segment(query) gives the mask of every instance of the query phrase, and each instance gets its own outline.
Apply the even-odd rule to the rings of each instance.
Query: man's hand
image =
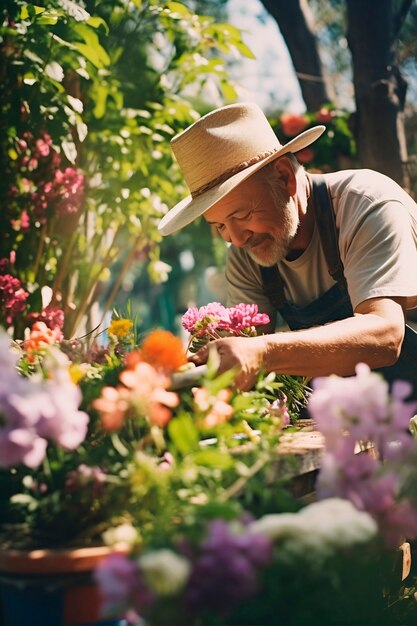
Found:
[[[189,360],[197,365],[200,365],[207,362],[209,350],[215,349],[219,355],[220,361],[218,372],[219,374],[231,369],[235,368],[238,372],[235,380],[235,384],[238,389],[243,391],[251,389],[254,385],[259,372],[264,366],[265,346],[265,342],[262,336],[257,337],[231,337],[220,339],[210,342],[202,348],[195,354],[189,357]]]

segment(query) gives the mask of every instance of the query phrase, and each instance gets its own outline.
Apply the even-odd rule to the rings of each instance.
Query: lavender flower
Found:
[[[68,362],[63,354],[60,363],[56,363],[56,371],[50,380],[41,381],[20,377],[15,368],[15,359],[10,353],[8,336],[0,335],[0,465],[7,467],[24,464],[30,467],[36,467],[41,463],[45,455],[48,440],[53,442],[66,449],[75,449],[84,439],[87,433],[88,415],[78,409],[81,399],[81,393],[78,387],[71,382],[68,371],[64,374],[65,366]]]
[[[149,590],[141,578],[137,564],[124,555],[118,554],[113,554],[108,557],[98,565],[94,573],[94,577],[100,588],[103,600],[102,609],[103,615],[110,615],[119,613],[125,610],[132,605],[142,612],[154,602],[154,595]]]
[[[185,600],[188,607],[193,611],[198,611],[205,608],[226,613],[238,602],[253,595],[258,589],[258,570],[268,564],[272,557],[272,542],[263,535],[244,531],[236,532],[231,525],[219,518],[209,524],[206,538],[201,544],[198,552],[194,559],[194,566],[185,593]]]
[[[326,439],[326,452],[323,458],[317,487],[320,497],[339,496],[351,500],[358,509],[369,512],[377,522],[388,544],[393,546],[403,534],[411,538],[417,536],[417,513],[406,499],[401,496],[403,481],[401,466],[412,462],[411,453],[416,444],[408,431],[410,420],[416,409],[416,403],[403,401],[410,391],[410,385],[402,382],[395,383],[390,396],[387,383],[378,374],[372,373],[367,365],[359,364],[356,369],[356,376],[345,378],[334,376],[316,379],[313,392],[309,401],[309,410]],[[356,446],[358,441],[371,443],[382,459],[398,462],[398,467],[392,465],[390,471],[381,461],[364,454],[357,454]],[[398,511],[404,511],[403,519]]]

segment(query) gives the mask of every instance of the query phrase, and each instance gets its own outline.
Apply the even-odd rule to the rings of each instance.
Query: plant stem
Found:
[[[230,487],[220,494],[218,498],[219,502],[225,502],[234,497],[243,489],[251,478],[261,470],[270,459],[269,455],[263,455],[254,463],[249,470],[247,475],[239,477]]]
[[[67,331],[71,337],[76,331],[78,326],[83,318],[97,288],[97,283],[102,272],[110,263],[115,253],[114,249],[115,245],[115,242],[120,231],[120,226],[115,234],[98,271],[91,279],[90,283],[85,292],[83,299],[78,307],[77,314],[71,326]]]
[[[101,319],[100,324],[103,323],[105,316],[110,308],[117,293],[128,270],[129,269],[134,258],[134,256],[142,241],[142,235],[139,235],[136,239],[134,244],[130,252],[126,258],[120,271],[118,277],[108,298],[104,306]]]
[[[34,277],[33,282],[36,283],[36,279],[39,268],[45,242],[47,230],[47,223],[45,222],[41,229],[40,235],[40,239],[39,243],[34,264],[33,275]]]

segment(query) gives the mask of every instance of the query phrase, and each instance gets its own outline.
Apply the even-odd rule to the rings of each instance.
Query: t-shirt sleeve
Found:
[[[249,259],[246,253],[241,249],[231,246],[229,249],[225,272],[227,284],[227,306],[231,307],[240,303],[251,304],[258,304],[259,312],[268,314],[270,320],[270,324],[259,328],[262,333],[270,333],[275,331],[276,323],[276,311],[263,291],[259,267]]]
[[[362,302],[368,299],[378,297],[406,297],[408,309],[417,306],[417,267],[416,226],[411,215],[403,203],[393,200],[378,203],[358,202],[357,197],[354,211],[345,210],[340,226],[339,244],[345,275],[352,304],[354,309]]]

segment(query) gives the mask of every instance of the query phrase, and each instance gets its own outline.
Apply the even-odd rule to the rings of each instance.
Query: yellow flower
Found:
[[[111,321],[108,330],[108,335],[116,337],[118,340],[122,340],[126,338],[131,332],[133,326],[133,322],[127,319],[116,319]]]
[[[69,371],[70,377],[71,379],[74,384],[78,384],[85,374],[85,372],[82,367],[81,368],[79,364],[73,364],[69,367]]]

